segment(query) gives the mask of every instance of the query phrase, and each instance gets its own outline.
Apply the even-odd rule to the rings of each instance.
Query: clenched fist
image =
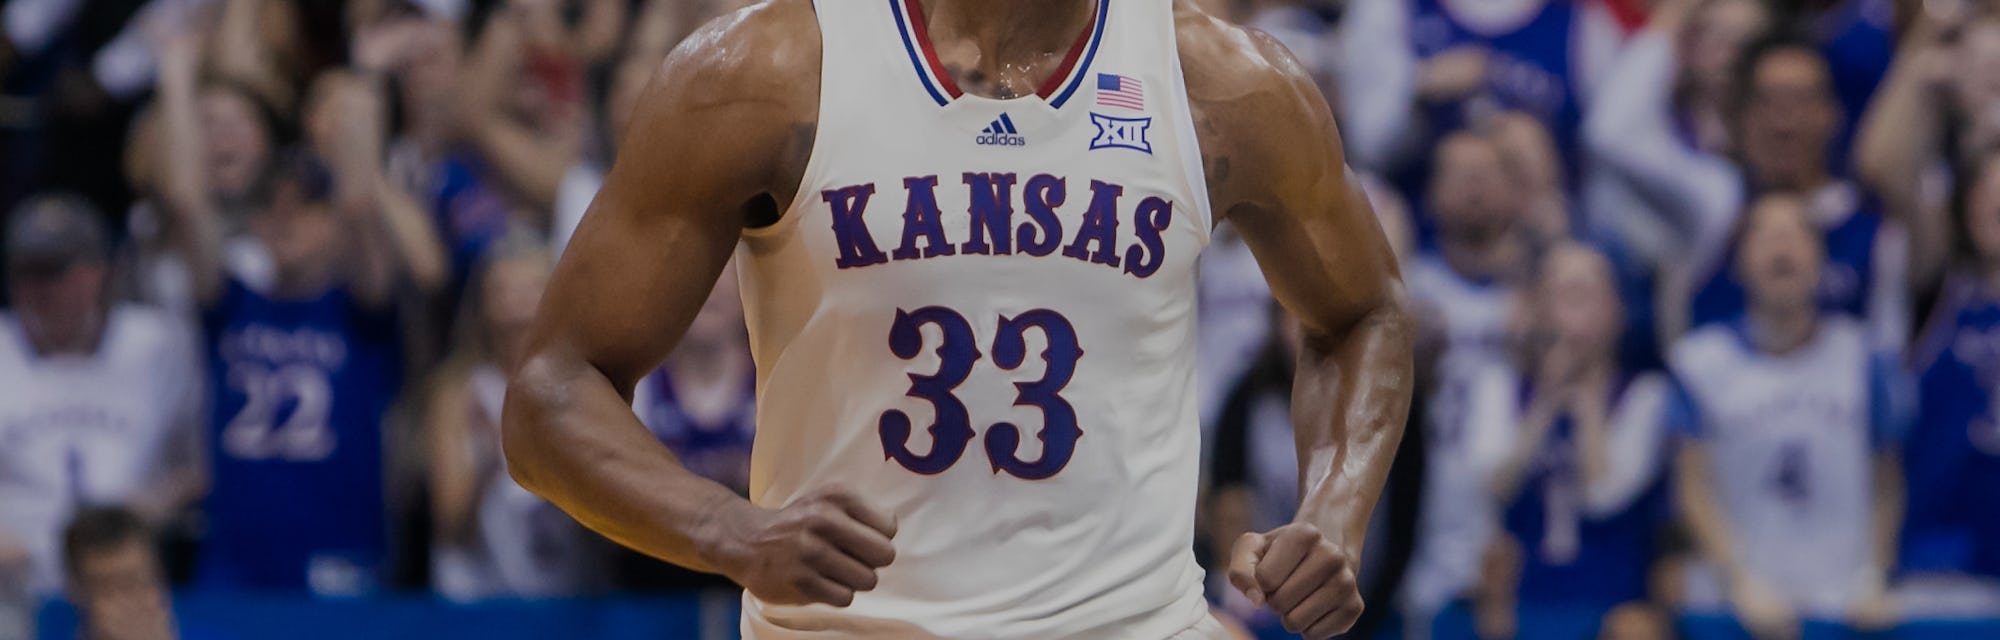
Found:
[[[1330,638],[1349,630],[1362,613],[1364,605],[1358,589],[1354,563],[1347,551],[1331,542],[1313,524],[1293,523],[1265,533],[1246,533],[1236,541],[1229,564],[1229,580],[1256,605],[1269,604],[1280,617],[1285,629],[1315,640]]]
[[[891,543],[897,527],[892,517],[862,504],[860,500],[839,487],[831,487],[810,494],[775,512],[752,506],[730,514],[717,532],[721,571],[765,603],[798,605],[819,603],[843,607],[851,604],[856,593],[871,590],[877,585],[876,570],[893,562],[896,553]]]

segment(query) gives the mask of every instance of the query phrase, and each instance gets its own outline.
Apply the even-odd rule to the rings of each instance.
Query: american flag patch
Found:
[[[1144,95],[1142,82],[1135,78],[1114,74],[1099,73],[1097,82],[1096,101],[1098,106],[1117,107],[1138,111],[1144,111]]]

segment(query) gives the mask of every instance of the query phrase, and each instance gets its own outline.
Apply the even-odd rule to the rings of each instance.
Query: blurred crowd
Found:
[[[2000,5],[1987,0],[1203,0],[1209,11],[1275,35],[1319,81],[1400,265],[1420,325],[1417,402],[1362,565],[1371,608],[1363,630],[1378,637],[1450,635],[1441,620],[1466,620],[1477,637],[1669,638],[1676,613],[1731,614],[1759,638],[1793,637],[1806,619],[1875,630],[1915,618],[2000,617],[2000,52]],[[549,272],[615,156],[618,134],[665,53],[701,23],[750,2],[731,0],[9,0],[0,13],[0,203],[7,309],[0,326],[0,638],[28,624],[33,601],[69,595],[93,625],[145,625],[163,587],[347,596],[425,589],[455,601],[721,587],[727,583],[616,549],[511,481],[499,445],[500,402]],[[1224,224],[1202,258],[1200,352],[1205,466],[1198,557],[1218,558],[1237,535],[1289,522],[1299,496],[1289,403],[1297,329],[1274,305],[1249,249]],[[725,274],[678,350],[637,391],[634,410],[692,470],[746,492],[755,380],[734,275]],[[1216,607],[1255,622],[1261,614],[1216,576]],[[1529,611],[1583,611],[1589,627],[1552,629]]]

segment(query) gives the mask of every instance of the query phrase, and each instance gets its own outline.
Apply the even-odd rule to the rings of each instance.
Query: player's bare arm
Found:
[[[625,545],[677,565],[724,574],[767,602],[844,604],[876,583],[875,569],[892,561],[894,522],[834,488],[774,511],[758,508],[723,486],[689,473],[638,421],[629,407],[635,383],[668,355],[698,311],[746,226],[768,223],[791,198],[803,171],[816,115],[820,44],[811,7],[805,0],[777,0],[721,19],[693,35],[670,55],[648,89],[621,147],[623,151],[575,235],[547,290],[526,361],[509,388],[504,420],[505,448],[514,478],[595,530]]]
[[[1267,35],[1225,25],[1186,7],[1179,18],[1182,57],[1215,211],[1238,227],[1258,260],[1279,302],[1302,324],[1306,340],[1299,362],[1292,406],[1302,473],[1302,503],[1295,523],[1269,532],[1247,534],[1237,541],[1230,560],[1230,579],[1256,602],[1270,603],[1289,630],[1320,639],[1347,631],[1363,610],[1354,574],[1370,518],[1399,442],[1412,394],[1412,325],[1401,303],[1399,277],[1393,255],[1362,193],[1349,179],[1333,118],[1319,91],[1291,55]]]

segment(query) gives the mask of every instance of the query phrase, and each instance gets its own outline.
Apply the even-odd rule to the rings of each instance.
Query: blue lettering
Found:
[[[1035,226],[1023,223],[1017,230],[1016,241],[1021,251],[1037,257],[1051,255],[1059,245],[1062,232],[1062,225],[1054,210],[1066,203],[1066,180],[1046,174],[1039,174],[1029,179],[1025,191],[1025,209]],[[1039,227],[1040,237],[1038,241],[1035,225]]]
[[[938,182],[936,175],[919,178],[905,178],[904,185],[909,194],[908,203],[904,216],[904,226],[902,244],[891,253],[896,261],[954,255],[956,251],[946,238],[941,222],[942,215],[936,202],[935,189]],[[925,244],[920,254],[916,244],[921,239]]]
[[[1158,197],[1148,197],[1140,203],[1135,214],[1135,233],[1139,244],[1129,247],[1125,255],[1125,272],[1145,279],[1155,273],[1164,261],[1164,247],[1161,234],[1172,221],[1172,204]]]
[[[1124,190],[1123,186],[1092,180],[1092,199],[1084,215],[1082,224],[1071,244],[1063,250],[1063,255],[1077,259],[1117,267],[1120,263],[1114,247],[1117,228],[1117,203]],[[1096,251],[1091,251],[1089,245],[1093,242],[1097,243]]]
[[[1010,173],[964,173],[963,180],[970,190],[970,207],[971,222],[970,237],[960,248],[967,254],[987,254],[1008,255],[1012,253],[1009,231],[1014,210],[1012,196],[1017,175]],[[986,238],[990,235],[993,241],[990,249]]]
[[[875,191],[873,183],[822,191],[823,200],[830,205],[832,213],[832,225],[840,255],[835,261],[839,269],[868,266],[885,262],[889,259],[878,249],[865,225],[863,214],[868,203]]]

